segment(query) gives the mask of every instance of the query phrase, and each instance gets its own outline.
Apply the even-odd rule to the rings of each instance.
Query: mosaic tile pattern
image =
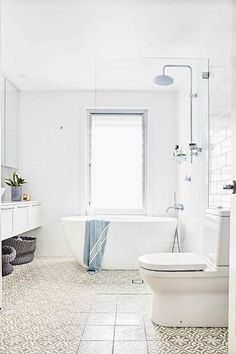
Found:
[[[227,330],[220,328],[167,328],[154,325],[151,321],[152,294],[145,284],[132,284],[132,279],[139,278],[139,273],[135,271],[105,271],[93,275],[89,274],[70,258],[40,258],[27,265],[17,266],[11,276],[3,278],[3,308],[0,314],[0,354],[7,354],[149,354],[227,354]]]

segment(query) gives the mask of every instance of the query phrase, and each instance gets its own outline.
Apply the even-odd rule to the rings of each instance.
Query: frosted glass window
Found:
[[[110,114],[91,114],[90,119],[90,207],[96,210],[107,210],[107,212],[117,210],[118,212],[125,211],[142,211],[144,207],[144,175],[145,177],[144,168],[145,164],[144,157],[145,136],[144,131],[144,118],[143,114]]]

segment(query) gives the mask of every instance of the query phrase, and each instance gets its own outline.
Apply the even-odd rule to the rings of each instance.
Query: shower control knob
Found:
[[[228,184],[223,186],[223,189],[226,190],[232,190],[233,192],[231,193],[236,194],[236,181],[234,180],[233,179],[233,184]]]

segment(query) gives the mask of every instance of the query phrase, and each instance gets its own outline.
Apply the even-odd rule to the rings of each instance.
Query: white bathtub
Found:
[[[108,233],[103,260],[102,265],[102,269],[138,269],[138,257],[146,253],[161,252],[170,252],[172,247],[177,221],[175,218],[165,217],[143,216],[97,216],[71,216],[62,218],[62,224],[67,242],[72,254],[78,261],[81,265],[85,267],[83,261],[84,241],[86,220],[102,219],[110,221]]]

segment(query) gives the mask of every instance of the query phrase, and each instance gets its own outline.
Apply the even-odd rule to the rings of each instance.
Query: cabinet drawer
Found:
[[[41,206],[39,205],[33,205],[29,207],[28,211],[28,215],[29,229],[33,229],[37,228],[41,226]]]
[[[6,210],[1,210],[1,236],[2,240],[12,237],[13,233],[13,209],[4,209]]]
[[[29,207],[28,206],[25,206],[21,207],[15,208],[13,216],[13,233],[16,235],[24,232],[28,230],[28,211]]]
[[[1,239],[3,240],[11,237],[16,236],[41,226],[41,204],[33,202],[35,203],[25,205],[24,203],[17,205],[13,203],[12,207],[10,202],[8,206],[2,206],[1,211]]]

